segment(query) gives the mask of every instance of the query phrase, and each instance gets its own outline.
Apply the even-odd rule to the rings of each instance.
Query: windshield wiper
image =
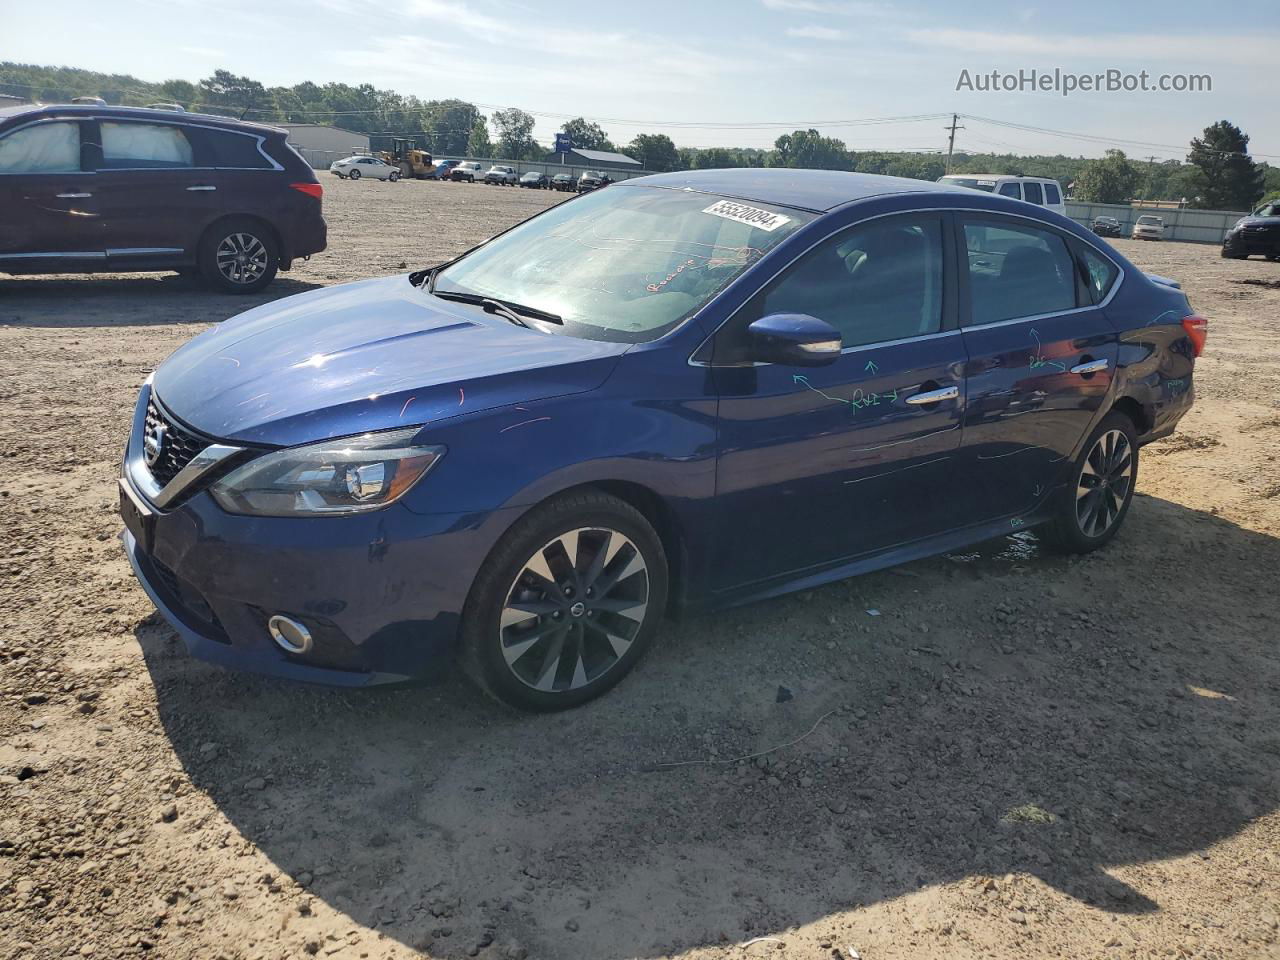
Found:
[[[500,314],[506,319],[521,326],[529,326],[523,321],[522,315],[553,324],[563,325],[563,319],[558,315],[514,302],[487,297],[478,294],[448,291],[429,290],[433,295],[439,298],[481,306],[489,312]]]

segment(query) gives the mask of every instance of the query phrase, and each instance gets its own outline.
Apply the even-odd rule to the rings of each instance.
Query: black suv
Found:
[[[286,141],[286,130],[179,111],[85,105],[27,105],[0,109],[0,272],[12,274],[175,270],[198,274],[223,291],[247,293],[261,289],[296,259],[319,252],[326,247],[326,225],[321,214],[322,189],[312,169]]]
[[[597,171],[588,170],[583,173],[579,179],[577,185],[577,191],[580,193],[586,192],[606,186],[615,181],[605,173]]]

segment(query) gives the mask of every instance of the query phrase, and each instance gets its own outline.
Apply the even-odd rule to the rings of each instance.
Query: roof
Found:
[[[691,171],[645,176],[623,181],[625,186],[646,186],[683,189],[823,212],[850,202],[880,195],[922,192],[969,195],[975,192],[968,188],[919,180],[852,172],[781,168],[737,168]]]
[[[0,121],[29,114],[66,117],[85,116],[95,116],[140,119],[188,120],[202,124],[242,130],[249,129],[259,132],[286,133],[281,127],[247,121],[225,116],[139,107],[83,104],[23,104],[15,107],[0,108]]]
[[[303,128],[333,130],[345,134],[368,138],[369,134],[337,127],[330,124],[304,123],[282,123],[278,126],[290,131]]]
[[[579,149],[568,151],[592,162],[603,163],[630,164],[638,167],[641,166],[640,162],[624,154],[614,152]]]

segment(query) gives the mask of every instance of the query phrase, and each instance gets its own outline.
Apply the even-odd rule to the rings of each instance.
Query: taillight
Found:
[[[315,183],[300,182],[289,184],[292,188],[317,199],[321,199],[323,194],[323,189],[320,183]]]
[[[1207,336],[1208,322],[1206,318],[1196,315],[1190,315],[1183,318],[1181,323],[1192,345],[1194,354],[1198,358],[1203,352]]]

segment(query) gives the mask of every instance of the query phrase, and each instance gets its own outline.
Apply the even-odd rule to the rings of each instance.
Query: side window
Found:
[[[50,122],[31,125],[0,138],[0,174],[79,172],[81,152],[79,124],[72,122]]]
[[[1105,298],[1117,278],[1119,270],[1111,261],[1105,258],[1086,245],[1083,249],[1083,255],[1088,277],[1088,285],[1092,301],[1096,304]]]
[[[190,131],[199,146],[199,165],[220,168],[253,169],[271,169],[272,165],[258,148],[258,138],[236,132],[207,129],[195,129]]]
[[[966,222],[963,229],[966,241],[971,308],[971,323],[975,325],[1065,311],[1076,307],[1076,284],[1071,255],[1063,239],[1054,233],[1036,228],[986,222]]]
[[[102,144],[102,169],[161,168],[184,168],[193,166],[193,153],[191,144],[180,127],[172,125],[121,123],[102,121],[100,125]]]
[[[908,216],[874,221],[848,229],[811,250],[761,292],[746,309],[747,323],[766,315],[776,313],[803,313],[822,319],[839,330],[845,347],[900,339],[937,332],[941,328],[943,295],[943,256],[941,220],[931,216]]]
[[[1010,197],[1016,199],[1022,199],[1022,195],[1019,183],[1015,182],[1005,182],[999,186],[999,195]]]
[[[1037,182],[1025,182],[1023,185],[1024,199],[1028,202],[1040,205],[1044,204],[1042,185]]]
[[[1053,183],[1044,184],[1045,203],[1051,205],[1056,205],[1061,203],[1061,196],[1058,184]]]

